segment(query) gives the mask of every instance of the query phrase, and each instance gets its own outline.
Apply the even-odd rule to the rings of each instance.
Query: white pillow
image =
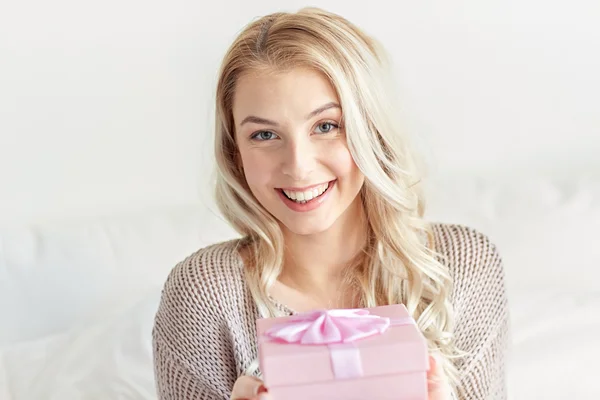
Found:
[[[146,400],[156,398],[152,363],[151,332],[154,317],[160,297],[160,289],[157,288],[135,303],[110,315],[98,315],[93,319],[65,333],[30,342],[24,342],[4,349],[0,354],[0,371],[4,370],[5,382],[0,374],[0,387],[8,387],[2,400],[30,400],[34,399],[57,400],[98,400],[115,399]]]
[[[504,261],[509,289],[551,288],[581,290],[599,290],[600,282],[600,178],[589,179],[581,178],[562,179],[543,177],[512,177],[505,179],[468,180],[452,179],[430,183],[430,200],[429,219],[468,225],[488,235],[497,246]]]

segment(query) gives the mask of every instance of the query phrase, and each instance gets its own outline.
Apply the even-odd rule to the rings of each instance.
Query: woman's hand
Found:
[[[428,400],[451,400],[451,393],[448,381],[441,364],[436,358],[435,356],[430,356],[430,368],[428,372]]]
[[[235,383],[232,391],[231,400],[269,400],[270,398],[265,387],[260,379],[250,376],[240,376]]]

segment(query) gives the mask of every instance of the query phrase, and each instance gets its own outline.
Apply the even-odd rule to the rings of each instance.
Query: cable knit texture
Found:
[[[153,330],[154,367],[159,400],[229,400],[234,381],[248,369],[257,357],[255,321],[259,318],[257,308],[244,281],[243,263],[237,251],[239,240],[233,240],[201,249],[177,265],[170,274],[164,287]],[[508,336],[508,313],[502,261],[494,245],[482,234],[472,229],[458,225],[434,224],[435,249],[446,259],[440,258],[454,278],[454,287],[451,299],[455,309],[456,326],[455,335],[457,347],[469,355],[455,361],[460,374],[459,399],[506,399],[504,362]]]

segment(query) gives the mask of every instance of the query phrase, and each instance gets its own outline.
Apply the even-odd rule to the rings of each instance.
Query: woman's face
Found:
[[[236,84],[233,108],[236,139],[246,180],[251,191],[262,206],[283,224],[289,231],[301,235],[309,235],[327,231],[341,216],[354,219],[353,210],[360,206],[359,192],[365,179],[354,162],[348,149],[344,131],[340,125],[342,113],[334,88],[322,74],[309,69],[295,69],[284,73],[253,72],[240,77]]]

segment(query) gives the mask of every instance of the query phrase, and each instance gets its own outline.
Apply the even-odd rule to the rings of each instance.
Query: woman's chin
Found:
[[[289,233],[300,236],[308,236],[320,234],[330,229],[333,224],[332,222],[321,219],[313,222],[311,221],[302,221],[286,222],[282,223],[282,227]]]

